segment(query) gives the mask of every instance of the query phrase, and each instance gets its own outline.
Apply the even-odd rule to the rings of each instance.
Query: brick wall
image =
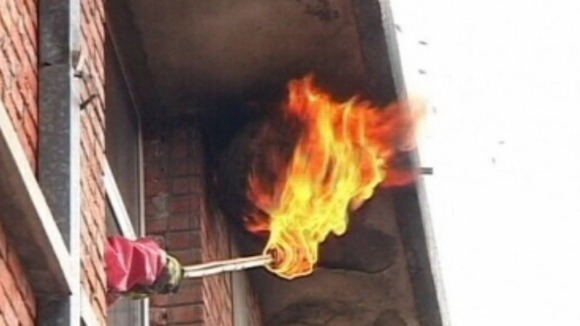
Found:
[[[14,248],[10,245],[3,228],[0,224],[0,325],[24,325],[22,326],[34,325],[37,311],[36,302],[31,288],[27,280],[23,277],[24,273],[23,267]]]
[[[38,18],[38,10],[36,0],[0,0],[0,99],[8,111],[33,170],[36,170],[37,164],[38,136],[38,55],[38,40],[37,36]]]
[[[199,166],[199,160],[196,160],[196,152],[200,149],[196,144],[196,135],[190,130],[169,127],[159,131],[146,131],[144,137],[146,222],[148,234],[158,237],[170,253],[174,255],[184,264],[192,264],[202,262],[200,213],[200,208],[204,205],[200,186],[202,182]],[[179,293],[172,295],[154,296],[151,301],[151,317],[152,325],[169,325],[176,324],[203,325],[204,320],[202,284],[199,280],[188,280],[183,283]]]
[[[81,155],[82,179],[82,271],[82,284],[89,296],[100,322],[104,325],[106,309],[105,298],[105,271],[103,262],[105,231],[105,198],[103,182],[104,144],[104,73],[103,69],[104,21],[104,9],[102,0],[81,0],[82,19],[81,51],[85,57],[81,87],[81,100],[84,104],[81,111],[82,127]],[[0,0],[0,99],[6,108],[33,169],[37,169],[38,131],[38,3],[33,0]],[[26,280],[19,260],[0,229],[0,276],[1,280],[0,295],[0,324],[13,325],[32,325],[36,314],[36,305],[34,297]]]
[[[206,299],[205,311],[205,315],[207,319],[207,325],[219,325],[228,326],[233,325],[233,302],[232,277],[228,274],[221,274],[203,278],[203,292]],[[216,210],[208,211],[207,209],[203,211],[201,220],[204,231],[202,241],[204,250],[202,256],[204,261],[214,261],[229,258],[231,257],[230,250],[231,247],[230,236],[226,227],[223,215]]]
[[[259,302],[256,294],[252,291],[248,291],[246,294],[247,304],[249,307],[249,326],[260,326],[264,324],[262,317],[261,311],[259,308]],[[249,281],[246,277],[246,282],[250,283]]]
[[[207,200],[204,185],[203,151],[200,137],[194,123],[146,129],[144,137],[146,214],[147,222],[147,233],[161,239],[168,251],[179,258],[185,264],[191,264],[203,261],[212,261],[231,257],[231,238],[225,221],[219,212],[211,212]],[[233,324],[233,305],[231,275],[225,274],[197,280],[186,280],[177,295],[154,296],[151,301],[151,317],[152,325],[200,325],[227,326]]]
[[[0,0],[0,99],[8,113],[32,168],[36,171],[37,163],[38,137],[38,79],[37,54],[38,44],[37,35],[38,13],[36,1]],[[2,225],[0,225],[0,325],[34,325],[37,311],[35,297],[26,278],[21,262],[15,250],[7,238]]]
[[[107,309],[105,296],[106,284],[106,278],[104,262],[104,246],[106,234],[105,200],[106,200],[103,180],[105,157],[105,145],[104,130],[105,126],[104,107],[104,9],[102,0],[81,0],[81,56],[85,58],[81,67],[82,73],[80,93],[81,106],[81,204],[83,217],[81,227],[82,246],[81,257],[82,272],[81,279],[83,288],[88,295],[96,315],[102,325],[106,324],[105,318]]]

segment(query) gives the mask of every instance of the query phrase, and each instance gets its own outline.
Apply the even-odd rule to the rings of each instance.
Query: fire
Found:
[[[298,121],[302,127],[289,162],[275,158],[278,176],[275,181],[263,177],[255,168],[249,177],[248,198],[260,211],[247,218],[247,228],[255,232],[264,231],[269,233],[269,239],[263,252],[275,254],[277,262],[268,268],[279,276],[289,279],[310,274],[318,259],[318,247],[330,234],[343,235],[347,229],[349,212],[356,209],[372,196],[375,189],[379,186],[403,185],[413,181],[414,173],[394,168],[394,160],[397,153],[413,148],[415,118],[407,108],[400,104],[393,104],[384,109],[354,98],[344,103],[340,103],[316,86],[311,75],[303,79],[291,81],[289,85],[289,97],[285,107],[284,118],[289,121]],[[266,153],[275,157],[278,153]]]

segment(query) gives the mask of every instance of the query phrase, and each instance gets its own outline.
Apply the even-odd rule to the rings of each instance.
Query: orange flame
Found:
[[[349,211],[356,209],[371,197],[377,186],[403,185],[412,182],[415,174],[411,172],[393,168],[393,160],[398,152],[413,149],[415,117],[403,105],[394,104],[382,109],[354,98],[345,103],[338,103],[323,91],[315,86],[312,75],[303,79],[291,81],[289,85],[289,97],[284,117],[301,122],[303,128],[288,164],[279,164],[279,175],[274,185],[254,170],[249,177],[249,188],[248,197],[261,212],[249,216],[247,226],[250,231],[269,231],[269,239],[263,252],[275,254],[277,262],[268,268],[279,276],[289,279],[310,274],[318,258],[318,247],[330,234],[343,235],[347,229]]]

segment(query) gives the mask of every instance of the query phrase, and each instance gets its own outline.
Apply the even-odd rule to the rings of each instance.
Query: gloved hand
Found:
[[[133,240],[118,236],[108,237],[105,255],[106,263],[108,298],[108,303],[112,304],[119,296],[127,296],[137,299],[158,293],[163,294],[176,292],[184,275],[183,268],[177,259],[167,254],[153,238],[144,238]]]
[[[165,266],[154,283],[148,286],[137,285],[125,295],[133,299],[141,299],[154,294],[168,294],[177,292],[184,275],[184,270],[180,262],[175,257],[168,255],[166,255],[167,260]]]
[[[167,262],[166,266],[161,275],[156,281],[153,286],[156,292],[165,294],[168,293],[174,293],[178,291],[179,287],[184,275],[184,270],[180,262],[173,256],[167,255]]]

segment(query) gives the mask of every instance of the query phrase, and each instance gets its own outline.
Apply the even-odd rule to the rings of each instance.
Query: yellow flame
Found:
[[[286,107],[288,116],[296,118],[305,126],[288,165],[282,170],[276,184],[267,186],[267,181],[259,178],[256,173],[249,176],[249,197],[269,218],[259,220],[262,225],[253,228],[269,231],[269,239],[263,252],[277,254],[276,263],[269,267],[271,271],[282,277],[289,279],[310,274],[318,260],[318,247],[330,234],[341,235],[347,231],[349,211],[357,208],[371,197],[376,187],[382,184],[388,184],[387,169],[400,144],[407,142],[413,118],[396,104],[384,109],[353,99],[345,103],[337,103],[326,93],[314,85],[313,78],[309,77],[289,83],[289,99]],[[393,173],[392,184],[408,183],[411,179],[408,173]],[[275,189],[269,192],[263,189]]]

